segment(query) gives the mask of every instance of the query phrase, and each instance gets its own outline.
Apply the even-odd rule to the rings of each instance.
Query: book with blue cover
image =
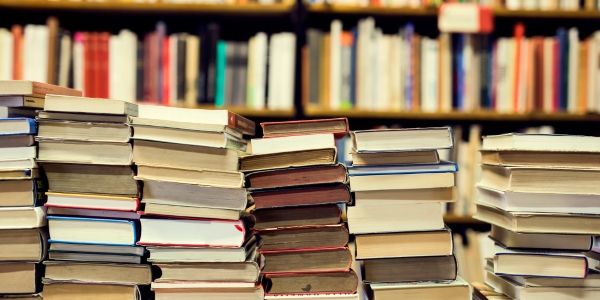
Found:
[[[33,134],[33,135],[37,134],[37,125],[34,119],[28,118],[0,118],[0,136],[17,135],[28,135]]]
[[[124,246],[135,246],[139,236],[138,231],[138,226],[135,221],[114,219],[81,218],[75,217],[47,216],[50,234],[49,243],[56,243],[86,244],[97,245]]]

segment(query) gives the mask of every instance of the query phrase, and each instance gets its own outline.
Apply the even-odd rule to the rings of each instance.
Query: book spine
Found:
[[[215,83],[215,91],[214,102],[216,107],[223,107],[225,103],[224,100],[225,95],[224,94],[225,83],[226,77],[225,79],[226,56],[227,46],[225,41],[220,41],[217,43],[216,54]]]

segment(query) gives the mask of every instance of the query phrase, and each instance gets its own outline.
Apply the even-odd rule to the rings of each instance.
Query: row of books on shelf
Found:
[[[469,0],[467,1],[460,1],[466,3],[474,3],[484,5],[496,9],[519,10],[567,11],[588,10],[588,11],[600,9],[600,3],[596,0],[586,0],[582,1],[572,0],[509,0],[505,1],[495,0]],[[324,3],[338,5],[364,7],[368,6],[373,7],[394,7],[413,8],[436,7],[446,2],[451,3],[455,1],[431,0],[333,0],[329,1],[321,0],[306,0],[305,2],[311,5],[319,5]]]
[[[57,18],[49,18],[46,25],[14,25],[11,30],[0,29],[0,80],[25,79],[72,87],[83,91],[84,96],[117,99],[133,102],[137,100],[173,106],[183,105],[212,104],[218,107],[227,106],[238,106],[259,109],[293,109],[296,37],[291,33],[279,33],[270,35],[258,33],[247,41],[226,41],[221,39],[220,26],[215,23],[203,24],[199,26],[197,35],[182,33],[167,34],[165,22],[157,23],[155,31],[146,34],[142,41],[131,31],[123,30],[115,36],[107,32],[75,32],[73,36],[67,31],[60,29]]]
[[[598,61],[600,46],[597,33],[580,41],[577,28],[558,28],[556,37],[526,37],[524,24],[519,23],[515,25],[513,37],[493,38],[487,35],[457,34],[441,34],[437,39],[419,35],[410,22],[401,27],[398,34],[385,34],[376,26],[373,18],[359,20],[358,25],[347,32],[343,30],[343,24],[338,20],[332,21],[330,33],[310,28],[307,33],[307,44],[302,52],[302,95],[304,104],[337,110],[353,108],[380,111],[396,110],[434,112],[489,110],[504,113],[552,112],[565,111],[572,113],[596,112],[600,107],[600,89],[597,84],[599,76]]]
[[[281,3],[289,3],[289,0],[78,0],[85,2],[92,2],[127,3],[146,3],[150,4],[161,3],[188,4],[217,4],[240,5],[248,4],[252,3],[265,5],[269,5]],[[45,0],[51,2],[73,2],[73,0]]]

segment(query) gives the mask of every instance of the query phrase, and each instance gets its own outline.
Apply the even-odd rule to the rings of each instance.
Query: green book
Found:
[[[220,39],[217,44],[216,66],[215,97],[215,107],[224,107],[224,95],[225,79],[226,57],[226,42]]]

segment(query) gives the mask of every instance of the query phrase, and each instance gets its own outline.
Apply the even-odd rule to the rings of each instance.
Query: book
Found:
[[[6,136],[0,136],[0,148],[4,148],[25,147],[34,146],[35,141],[34,140],[34,136],[32,135],[10,135]]]
[[[183,129],[152,126],[135,126],[134,124],[133,138],[137,140],[143,140],[170,143],[199,146],[234,149],[240,151],[246,151],[247,145],[246,141],[223,132],[197,131]]]
[[[319,149],[328,148],[335,148],[334,134],[315,134],[312,135],[288,136],[284,137],[253,139],[251,140],[252,146],[252,154],[255,155],[274,154],[275,153],[290,152]]]
[[[0,262],[32,262],[36,263],[40,262],[45,258],[48,246],[47,243],[47,234],[45,229],[36,228],[32,229],[22,229],[0,230]]]
[[[133,171],[130,166],[106,165],[79,164],[63,163],[44,163],[43,167],[47,178],[50,189],[54,192],[63,193],[88,194],[105,194],[110,190],[110,194],[131,197],[140,197],[140,187],[138,182],[133,179]]]
[[[570,234],[586,234],[591,235],[600,234],[600,230],[595,229],[595,224],[600,225],[600,219],[596,215],[580,214],[537,213],[527,212],[506,212],[496,208],[479,203],[477,203],[477,212],[474,218],[518,233],[547,233]]]
[[[347,183],[346,167],[340,163],[335,165],[330,165],[314,166],[265,170],[253,172],[246,174],[246,180],[250,189],[260,189],[303,186],[308,185],[334,183]]]
[[[334,186],[323,186],[305,187],[281,189],[259,190],[251,191],[249,195],[254,201],[256,209],[271,208],[293,206],[317,205],[337,203],[349,203],[351,199],[350,191],[346,185],[336,185]]]
[[[33,180],[20,180],[16,181],[0,181],[0,207],[36,206],[38,203],[42,203],[46,197],[45,198],[44,192],[48,189],[43,181]]]
[[[364,130],[351,132],[351,136],[353,145],[353,150],[358,153],[373,152],[385,152],[419,150],[448,149],[453,147],[452,131],[450,127],[434,127],[430,128],[393,129],[381,130]]]
[[[233,248],[242,246],[246,240],[247,232],[247,227],[251,227],[250,220],[212,220],[190,219],[160,219],[142,218],[141,223],[142,233],[138,244],[141,245],[198,247],[202,246],[209,247],[231,247]],[[193,236],[188,232],[194,232]]]
[[[372,175],[350,176],[350,184],[351,190],[355,192],[368,191],[394,190],[417,189],[445,188],[455,186],[455,175],[451,172],[442,172],[440,173],[418,173],[396,174],[382,174]]]
[[[21,168],[17,169],[13,169],[5,170],[0,169],[0,180],[17,180],[34,179],[39,178],[40,174],[38,168]]]
[[[180,168],[205,169],[211,169],[229,171],[238,171],[238,152],[234,150],[225,148],[216,148],[176,144],[139,140],[135,140],[133,150],[133,160],[134,164],[161,166]]]
[[[125,115],[103,114],[84,113],[76,112],[67,112],[45,111],[39,111],[37,116],[37,120],[47,120],[64,121],[87,122],[110,123],[117,123],[124,124],[128,122],[129,116]]]
[[[265,138],[274,137],[279,137],[299,135],[319,134],[328,133],[334,134],[336,139],[340,139],[346,136],[349,131],[349,127],[347,118],[333,118],[331,119],[320,119],[296,121],[274,122],[264,122],[260,124],[263,129],[263,135]]]
[[[507,166],[552,167],[575,168],[596,168],[600,162],[600,154],[593,152],[569,152],[547,151],[490,151],[486,150],[481,152],[481,163],[486,165]]]
[[[49,242],[52,243],[56,242],[82,244],[112,245],[117,246],[135,245],[138,238],[138,228],[135,222],[127,220],[88,218],[66,217],[51,215],[47,216],[50,236]]]
[[[132,145],[128,143],[98,142],[73,141],[63,140],[40,139],[38,141],[39,149],[38,160],[47,162],[91,164],[112,165],[130,165],[132,161]],[[110,153],[110,155],[105,154]]]
[[[137,178],[143,181],[166,181],[178,183],[191,184],[207,186],[223,187],[236,188],[240,188],[244,186],[244,174],[240,172],[205,169],[189,169],[175,168],[163,166],[141,165],[137,165]]]
[[[289,207],[254,210],[251,212],[255,219],[254,229],[281,228],[300,226],[329,225],[338,224],[341,219],[341,212],[339,206],[334,204],[327,204],[329,205]]]
[[[35,135],[37,132],[37,126],[35,120],[27,118],[0,118],[0,136],[11,135]]]
[[[22,262],[12,262],[8,263],[0,263],[0,294],[32,294],[40,291],[42,286],[38,284],[39,278],[41,274],[35,264]]]
[[[334,248],[332,249],[293,250],[291,251],[261,251],[265,258],[266,263],[261,272],[263,274],[290,274],[288,273],[301,274],[319,272],[327,272],[348,271],[352,262],[351,252],[346,248]]]
[[[24,95],[0,95],[0,106],[9,107],[21,107],[39,109],[43,109],[44,105],[44,97],[35,97]]]
[[[39,120],[39,128],[38,137],[46,139],[59,139],[83,141],[98,142],[116,142],[125,143],[129,141],[132,134],[131,128],[127,124],[105,123],[75,122],[73,121],[57,121]]]
[[[372,283],[386,283],[430,281],[449,281],[457,279],[458,266],[454,255],[448,255],[446,256],[430,256],[412,257],[390,258],[383,258],[367,259],[363,261],[364,265],[364,281]]]
[[[73,208],[108,210],[133,211],[137,211],[139,208],[139,199],[128,197],[106,195],[90,194],[72,194],[66,193],[46,192],[47,198],[46,206]]]
[[[44,83],[34,81],[20,80],[4,80],[0,82],[0,95],[17,95],[32,96],[43,97],[49,94],[61,95],[70,96],[82,96],[82,92],[77,90]]]
[[[496,207],[505,211],[518,212],[562,213],[571,213],[596,214],[600,213],[600,208],[597,208],[595,203],[600,199],[600,195],[580,194],[570,194],[527,192],[521,192],[501,191],[481,186],[478,187],[479,195],[478,201],[483,204]]]
[[[74,261],[94,263],[111,263],[134,264],[140,264],[142,261],[142,257],[138,256],[125,255],[103,254],[90,253],[76,252],[50,252],[48,255],[48,259],[56,261]]]
[[[154,265],[160,269],[161,273],[160,277],[156,278],[155,282],[191,281],[212,282],[257,282],[259,278],[261,265],[259,253],[254,253],[249,256],[245,262],[208,262],[186,263],[155,263]]]
[[[148,261],[156,263],[168,263],[179,262],[183,263],[194,262],[205,262],[209,263],[220,262],[245,262],[250,255],[254,252],[257,246],[257,238],[253,235],[240,247],[227,248],[209,247],[192,247],[170,246],[148,246],[147,249],[150,255]]]
[[[295,151],[269,154],[257,155],[254,154],[240,157],[240,171],[245,172],[283,168],[308,166],[319,165],[329,165],[337,162],[337,151],[335,147],[319,149],[301,151]]]
[[[185,184],[162,181],[144,181],[143,194],[143,203],[151,203],[169,205],[177,205],[197,207],[214,208],[237,210],[245,210],[248,202],[248,197],[245,188],[226,188],[210,186],[204,186],[189,184]]]
[[[125,264],[109,264],[60,261],[44,261],[45,268],[44,283],[46,284],[79,282],[84,283],[109,284],[132,285],[147,285],[151,283],[152,277],[150,265]]]
[[[600,272],[591,269],[588,271],[588,275],[585,279],[573,278],[546,277],[528,276],[502,276],[502,278],[509,280],[525,287],[562,287],[585,288],[596,288],[600,287]],[[493,266],[492,269],[485,269],[488,271],[493,271]]]
[[[37,154],[37,146],[32,146],[30,147],[26,147],[4,148],[0,148],[0,160],[20,160],[27,159],[36,158]]]
[[[384,205],[364,206],[351,206],[347,209],[349,232],[353,234],[380,233],[416,231],[441,230],[445,228],[442,213],[442,204],[438,202],[433,202],[429,203],[413,203]]]
[[[146,252],[144,248],[145,247],[131,246],[93,245],[87,244],[79,244],[65,243],[55,242],[51,243],[48,251],[49,253],[58,252],[81,253],[108,254],[120,255],[125,256],[143,256]]]
[[[240,287],[235,285],[231,286],[215,283],[211,283],[207,284],[203,283],[198,284],[194,282],[173,282],[171,283],[152,283],[152,289],[155,294],[157,300],[162,299],[182,300],[189,299],[189,297],[196,299],[215,300],[225,299],[238,300],[243,300],[247,299],[258,300],[264,299],[264,292],[262,286],[250,287],[246,284]]]
[[[47,111],[94,114],[125,115],[134,116],[138,116],[138,108],[137,104],[127,102],[118,100],[114,100],[94,98],[54,95],[47,95],[45,99],[44,110]]]
[[[48,215],[62,216],[79,217],[102,218],[112,219],[135,220],[139,220],[140,216],[137,212],[121,211],[98,210],[94,209],[68,208],[62,207],[47,207]]]
[[[348,166],[348,174],[350,177],[355,176],[384,175],[408,174],[433,173],[437,173],[458,172],[458,167],[457,163],[444,161],[437,164],[406,165],[400,166]]]
[[[336,293],[347,293],[351,294],[356,292],[358,283],[358,279],[356,274],[351,270],[346,272],[312,273],[314,274],[274,274],[266,275],[263,283],[266,295],[302,295]]]
[[[487,136],[483,138],[482,150],[511,150],[534,151],[561,151],[584,152],[596,152],[600,151],[600,139],[596,137],[569,135],[537,134],[526,134],[511,133],[507,134],[492,136]]]
[[[588,251],[592,249],[593,241],[592,236],[584,235],[554,234],[534,233],[517,233],[498,226],[492,225],[492,228],[489,237],[497,243],[505,248],[512,249],[548,249],[570,251]]]
[[[355,235],[356,251],[356,259],[392,258],[401,257],[431,256],[445,256],[452,255],[454,248],[451,231],[448,227],[443,230],[407,232],[376,234],[365,234]]]
[[[262,251],[311,249],[326,248],[337,248],[344,247],[348,244],[349,237],[347,229],[342,225],[327,225],[323,226],[310,226],[271,230],[268,229],[256,231],[260,237],[262,242],[260,249]]]
[[[483,165],[481,178],[477,185],[501,191],[538,193],[577,194],[600,194],[600,187],[596,187],[593,183],[600,179],[600,172],[583,169],[570,169],[556,168],[552,169],[536,167],[503,167]]]
[[[266,294],[264,299],[302,299],[323,300],[337,299],[340,300],[356,300],[360,299],[358,293],[352,293],[354,294],[346,293],[325,293],[323,294],[301,294],[303,295],[293,294],[286,295],[280,294],[270,295]]]
[[[63,283],[57,283],[49,284],[44,286],[44,299],[57,300],[61,299],[70,300],[82,299],[99,300],[110,298],[132,300],[140,299],[141,295],[138,287],[134,285],[99,284],[89,283]]]
[[[588,261],[585,255],[579,253],[555,252],[548,250],[531,250],[527,251],[523,250],[510,250],[496,244],[495,249],[495,254],[493,259],[494,267],[494,273],[498,275],[535,276],[544,277],[582,278],[587,277],[588,269]]]
[[[427,164],[436,164],[440,162],[437,150],[425,150],[423,151],[388,152],[369,152],[365,153],[351,152],[352,160],[352,166],[384,165],[401,165],[408,164],[406,165]]]
[[[399,204],[403,202],[409,201],[430,202],[428,201],[439,202],[457,202],[457,188],[453,186],[452,187],[438,188],[413,189],[401,190],[383,190],[361,191],[354,191],[354,201],[357,206],[369,205],[392,204]]]
[[[143,215],[152,216],[165,217],[169,216],[171,217],[192,218],[211,219],[234,220],[239,220],[248,214],[244,211],[227,209],[200,207],[177,205],[173,205],[154,203],[145,203],[144,208]]]
[[[456,300],[471,299],[471,286],[460,277],[457,277],[456,281],[442,282],[431,282],[427,281],[414,283],[412,282],[392,284],[383,283],[371,284],[370,286],[373,292],[375,299],[403,299],[409,297],[412,299],[439,299]]]
[[[0,229],[22,229],[37,228],[42,227],[46,225],[46,213],[45,208],[41,207],[2,207],[0,210]]]
[[[20,159],[16,159],[0,160],[0,170],[8,170],[29,169],[33,169],[38,168],[38,165],[34,158],[24,158]]]

